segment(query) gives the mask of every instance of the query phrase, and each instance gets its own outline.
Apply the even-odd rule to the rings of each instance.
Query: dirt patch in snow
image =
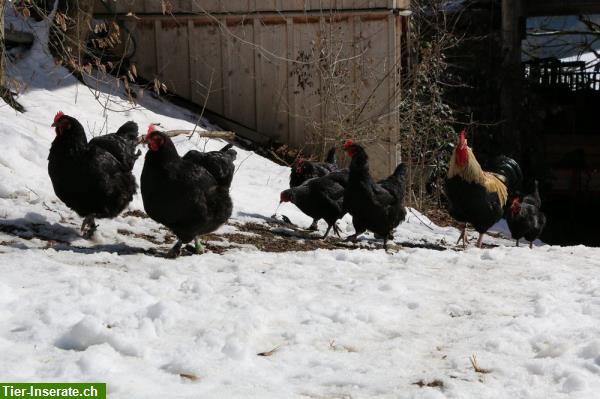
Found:
[[[268,218],[264,223],[249,222],[245,223],[230,223],[229,226],[234,227],[236,231],[219,234],[208,234],[200,237],[207,251],[220,254],[232,249],[252,247],[264,252],[283,252],[312,251],[320,249],[332,250],[340,248],[354,250],[358,249],[375,250],[383,250],[382,240],[363,239],[353,243],[332,235],[322,240],[320,232],[304,230],[292,224]],[[118,235],[151,243],[152,247],[148,248],[148,245],[137,246],[117,240],[115,244],[82,246],[76,246],[69,243],[80,236],[75,229],[56,224],[44,223],[32,223],[19,220],[14,223],[3,222],[0,226],[0,232],[28,241],[35,238],[45,242],[44,248],[53,248],[57,250],[71,250],[84,253],[103,252],[113,252],[124,255],[131,254],[146,254],[152,256],[164,256],[177,239],[170,231],[163,229],[140,232],[122,228],[117,230]],[[408,248],[420,248],[441,251],[456,248],[438,243],[432,243],[424,240],[417,242],[388,243],[388,250],[398,251]],[[182,256],[194,254],[193,246],[187,245],[182,252]],[[137,213],[137,217],[144,217]]]

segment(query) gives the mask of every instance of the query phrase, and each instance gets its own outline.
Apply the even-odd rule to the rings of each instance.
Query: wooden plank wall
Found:
[[[170,11],[174,13],[195,13],[199,12],[220,13],[242,13],[268,11],[284,12],[295,11],[344,10],[377,9],[408,9],[410,0],[229,0],[225,1],[217,0],[165,0],[166,4],[170,4]],[[138,14],[149,13],[162,13],[162,5],[161,0],[98,0],[95,9],[96,13],[105,13],[107,4],[114,12],[125,14],[131,11]]]
[[[208,109],[268,137],[274,141],[322,154],[333,144],[341,144],[340,139],[345,133],[338,126],[370,123],[374,138],[368,146],[372,168],[377,176],[383,176],[392,171],[399,160],[397,145],[399,138],[398,116],[394,111],[397,107],[400,68],[402,29],[406,17],[385,10],[369,11],[363,10],[326,17],[321,14],[268,14],[258,13],[246,15],[228,14],[211,15],[179,14],[163,16],[154,1],[117,1],[120,12],[127,13],[130,7],[134,7],[139,19],[121,15],[138,45],[133,60],[141,76],[149,80],[157,78],[164,82],[169,90],[200,105],[206,104]],[[353,59],[346,77],[348,96],[332,105],[323,99],[324,79],[302,63],[302,55],[316,57],[315,44],[325,36],[327,41],[335,41],[335,48],[329,49],[340,59]],[[339,0],[288,1],[272,0],[263,1],[238,0],[227,2],[228,9],[248,10],[260,3],[265,10],[294,3],[298,7],[322,7],[326,4],[346,4]],[[316,130],[323,131],[331,128],[330,141],[321,147],[310,146]],[[352,6],[384,6],[391,2],[386,1],[352,1]],[[200,1],[205,8],[223,7],[220,1]],[[177,12],[184,8],[183,4],[197,3],[181,1]],[[365,101],[366,107],[356,107]]]

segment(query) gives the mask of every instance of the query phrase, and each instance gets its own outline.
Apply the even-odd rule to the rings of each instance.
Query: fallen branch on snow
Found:
[[[235,133],[230,131],[211,131],[195,132],[195,133],[191,130],[171,130],[162,132],[171,138],[176,137],[182,135],[186,135],[191,136],[195,134],[202,138],[220,139],[227,140],[234,140],[236,137]],[[145,143],[145,136],[141,136],[139,143]]]

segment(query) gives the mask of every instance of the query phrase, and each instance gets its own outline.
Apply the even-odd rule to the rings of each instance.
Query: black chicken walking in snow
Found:
[[[233,206],[229,191],[235,168],[233,162],[237,156],[230,143],[219,151],[203,153],[193,150],[188,151],[184,156],[180,157],[171,139],[163,133],[155,130],[154,126],[150,126],[145,139],[149,148],[146,156],[141,178],[141,192],[145,210],[151,218],[169,228],[178,237],[178,241],[169,252],[169,257],[177,257],[180,253],[182,245],[194,240],[196,253],[202,253],[203,249],[198,236],[212,232],[226,222],[231,215]]]
[[[300,210],[317,221],[323,218],[328,226],[323,238],[326,238],[332,228],[339,237],[339,231],[336,223],[345,213],[343,206],[344,191],[348,181],[348,170],[340,170],[325,175],[325,176],[313,178],[306,181],[300,185],[281,192],[280,199],[281,202],[291,202],[297,206]]]
[[[349,170],[349,178],[344,195],[344,209],[352,215],[355,234],[347,239],[354,241],[361,234],[368,230],[383,238],[385,248],[387,251],[387,242],[392,236],[393,230],[406,218],[406,210],[404,206],[405,175],[406,169],[405,164],[399,164],[392,175],[376,183],[371,176],[368,163],[368,156],[363,147],[348,140],[344,145],[345,150],[351,159]]]
[[[539,195],[538,184],[536,179],[535,184],[534,192],[521,199],[519,195],[514,196],[511,201],[511,204],[506,217],[508,226],[512,236],[516,241],[516,246],[519,246],[519,239],[524,238],[530,243],[529,247],[532,248],[533,241],[539,237],[546,223],[546,218],[544,213],[540,210],[541,206],[541,199]]]
[[[291,167],[290,180],[289,184],[291,189],[301,185],[308,180],[311,179],[324,176],[334,171],[338,170],[336,159],[336,150],[333,146],[328,152],[324,162],[309,161],[302,158],[297,159]],[[317,230],[317,225],[318,219],[314,219],[308,230]]]
[[[141,152],[135,152],[138,141],[138,125],[130,121],[121,126],[117,132],[94,138],[88,142],[83,127],[76,119],[58,111],[51,127],[55,127],[56,137],[51,146],[48,159],[48,171],[57,197],[78,214],[84,218],[81,228],[84,237],[90,238],[96,229],[95,218],[114,218],[130,203],[137,188],[132,169]]]

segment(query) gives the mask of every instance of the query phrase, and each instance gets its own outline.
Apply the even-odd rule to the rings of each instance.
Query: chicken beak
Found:
[[[57,126],[56,122],[55,122],[51,124],[51,127],[56,127]]]

